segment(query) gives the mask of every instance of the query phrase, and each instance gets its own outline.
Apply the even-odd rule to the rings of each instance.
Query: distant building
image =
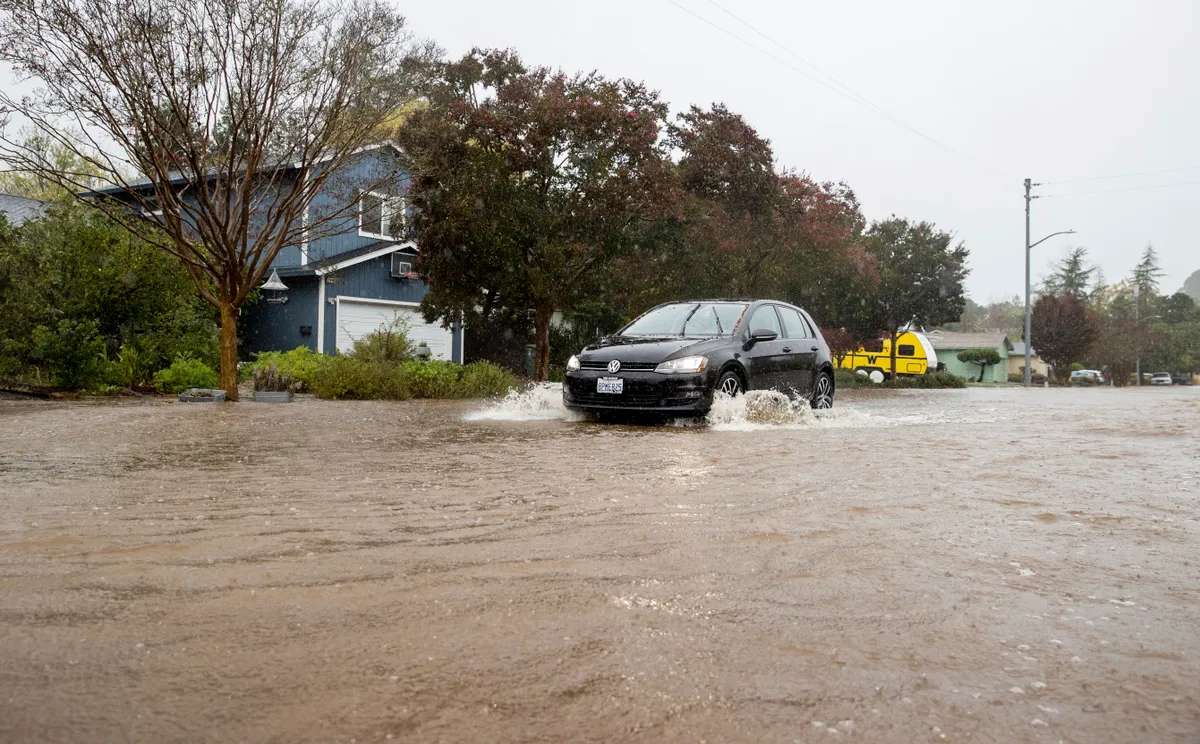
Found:
[[[960,362],[957,358],[957,354],[968,349],[983,348],[991,348],[996,350],[1001,359],[999,364],[987,366],[983,371],[983,382],[1007,382],[1010,362],[1014,347],[1005,334],[996,332],[974,333],[962,333],[938,331],[931,331],[927,335],[936,351],[939,363],[944,365],[946,371],[971,380],[980,380],[980,368],[978,364]]]
[[[36,199],[6,194],[0,194],[0,214],[5,217],[10,225],[16,227],[29,220],[39,218],[45,214],[47,203]]]
[[[1023,368],[1025,364],[1025,343],[1021,341],[1013,341],[1011,353],[1010,351],[1008,370],[1009,375],[1023,375]],[[1037,355],[1037,350],[1033,348],[1031,358],[1031,370],[1033,374],[1048,376],[1048,364]]]

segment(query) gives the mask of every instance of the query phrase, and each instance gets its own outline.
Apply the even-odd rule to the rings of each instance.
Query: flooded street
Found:
[[[1200,388],[847,392],[829,416],[748,422],[741,401],[724,404],[708,426],[626,426],[571,420],[550,389],[491,406],[459,401],[188,405],[165,400],[62,403],[0,401],[0,742],[754,741],[993,742],[1197,742],[1200,730]]]

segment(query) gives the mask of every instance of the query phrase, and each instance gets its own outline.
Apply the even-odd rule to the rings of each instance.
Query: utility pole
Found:
[[[1135,284],[1133,290],[1135,301],[1135,327],[1138,333],[1138,348],[1136,362],[1136,386],[1142,386],[1142,378],[1140,364],[1141,332],[1140,325],[1140,285]]]
[[[1024,349],[1025,353],[1023,379],[1023,386],[1027,388],[1031,386],[1031,364],[1032,360],[1031,331],[1031,292],[1030,269],[1031,258],[1030,231],[1031,179],[1027,177],[1024,181],[1025,201],[1025,306]]]
[[[1030,210],[1031,200],[1039,197],[1031,195],[1031,187],[1041,184],[1034,184],[1027,177],[1024,181],[1025,197],[1025,321],[1024,337],[1025,347],[1025,361],[1023,381],[1023,387],[1031,387],[1032,344],[1031,329],[1031,254],[1032,248],[1057,235],[1074,234],[1074,230],[1061,231],[1055,232],[1031,244],[1030,239]]]

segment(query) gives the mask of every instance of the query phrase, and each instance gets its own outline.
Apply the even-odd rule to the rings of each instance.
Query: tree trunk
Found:
[[[893,384],[897,381],[896,347],[898,336],[896,327],[892,326],[890,330],[890,378]]]
[[[545,303],[535,306],[535,354],[534,377],[535,381],[544,381],[548,379],[550,363],[550,326],[553,313],[553,304]]]
[[[987,364],[981,364],[981,369],[979,377],[977,382],[982,383],[984,380],[984,375],[986,368]]]
[[[237,324],[238,308],[229,302],[223,302],[220,307],[220,387],[226,391],[226,399],[232,401],[238,401],[238,366],[237,343]]]

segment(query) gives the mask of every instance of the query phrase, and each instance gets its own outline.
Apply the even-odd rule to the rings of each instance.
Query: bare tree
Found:
[[[348,169],[365,147],[388,140],[397,114],[412,99],[437,48],[413,38],[402,15],[380,0],[0,0],[0,57],[37,88],[27,97],[0,90],[0,156],[13,168],[59,184],[81,199],[90,199],[122,223],[182,261],[204,299],[219,309],[221,320],[221,384],[232,400],[237,398],[237,319],[240,309],[280,251],[342,230],[358,204],[346,172],[354,169],[357,189],[376,190],[395,177],[396,168]],[[76,154],[80,168],[58,168],[25,145],[30,138],[12,132],[20,124]],[[97,170],[108,187],[90,191]]]

